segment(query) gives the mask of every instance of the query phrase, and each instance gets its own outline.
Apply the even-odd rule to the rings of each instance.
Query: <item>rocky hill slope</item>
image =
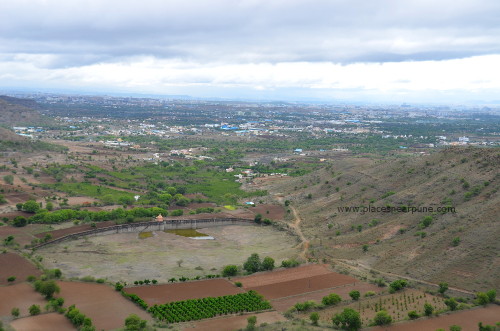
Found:
[[[500,196],[498,192],[500,176],[500,150],[481,148],[450,148],[425,156],[415,156],[385,160],[353,158],[339,160],[321,170],[303,177],[295,178],[267,187],[272,193],[281,195],[291,201],[303,220],[300,227],[310,242],[309,257],[333,262],[345,260],[356,261],[359,265],[378,270],[434,282],[448,281],[453,286],[474,291],[493,288],[500,289]],[[361,207],[371,207],[370,211],[342,211],[341,207]],[[438,207],[452,207],[447,211],[440,211]],[[410,207],[418,208],[413,212],[405,212]],[[400,208],[386,212],[383,208]]]

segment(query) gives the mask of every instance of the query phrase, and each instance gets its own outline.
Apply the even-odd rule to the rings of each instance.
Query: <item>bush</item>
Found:
[[[425,303],[424,306],[424,314],[427,316],[431,316],[434,310],[434,308],[431,304],[427,303]]]
[[[394,292],[398,291],[404,288],[408,285],[408,282],[406,280],[400,279],[401,280],[397,280],[390,283],[390,289]]]
[[[296,267],[300,265],[300,264],[301,263],[294,259],[290,259],[286,260],[283,260],[281,264],[281,266],[285,268],[289,268]]]
[[[391,323],[392,323],[392,317],[384,310],[378,312],[377,313],[374,318],[373,321],[375,325],[387,325]]]
[[[240,282],[235,282],[235,284],[234,282],[235,286],[240,287],[242,287],[242,283]]]
[[[411,319],[415,319],[419,318],[419,314],[415,311],[409,311],[408,313],[408,317]]]
[[[332,293],[322,298],[322,304],[326,306],[335,305],[341,302],[342,300],[342,299],[338,294]]]
[[[19,317],[20,313],[20,312],[19,308],[15,308],[17,307],[13,308],[12,307],[11,314],[14,318],[15,318]]]
[[[59,293],[60,289],[58,285],[52,280],[43,281],[41,280],[36,280],[34,284],[35,290],[43,295],[48,299],[52,298],[53,294],[58,293]]]
[[[476,300],[479,305],[486,305],[491,302],[490,301],[489,297],[486,293],[482,292],[478,292],[477,294],[476,292]]]
[[[366,297],[375,296],[376,293],[373,291],[368,291],[363,295]]]
[[[30,315],[33,316],[40,314],[41,310],[39,305],[36,305],[34,304],[30,306],[28,310]]]
[[[23,227],[27,225],[27,219],[25,217],[21,216],[16,216],[12,222],[12,225],[16,227]]]
[[[261,270],[262,268],[262,264],[259,256],[257,253],[253,253],[247,260],[244,264],[243,267],[243,269],[250,273],[254,273]]]
[[[448,307],[451,311],[453,311],[457,309],[458,303],[455,298],[448,298],[450,299],[446,299],[444,302]]]
[[[16,276],[11,276],[7,278],[7,281],[10,282],[14,282],[16,280]]]
[[[354,300],[358,300],[360,297],[360,292],[356,290],[352,290],[354,291],[349,292],[349,296]]]
[[[224,277],[229,277],[237,275],[238,269],[236,265],[228,265],[223,268],[222,275]]]
[[[316,312],[312,312],[314,313],[311,313],[309,317],[310,317],[310,321],[311,320],[313,325],[318,325],[319,318],[319,314]]]
[[[125,330],[130,331],[138,331],[145,330],[146,328],[147,322],[135,314],[130,314],[125,320]]]
[[[349,308],[345,308],[342,313],[336,314],[332,317],[332,321],[335,326],[345,330],[354,331],[360,329],[362,324],[360,316],[358,312],[353,309]]]
[[[269,257],[265,257],[262,262],[262,270],[273,270],[275,266],[275,262],[273,258]]]

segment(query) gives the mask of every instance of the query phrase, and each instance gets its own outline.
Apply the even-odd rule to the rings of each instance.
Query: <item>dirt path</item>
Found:
[[[293,228],[300,239],[302,247],[302,252],[298,255],[302,258],[307,261],[307,254],[309,247],[309,242],[303,234],[300,228],[300,224],[302,220],[299,214],[294,206],[291,205],[287,206],[291,209],[294,217],[294,222],[290,224],[289,225]],[[281,203],[283,203],[283,197],[277,194],[276,196],[275,194],[276,199]]]

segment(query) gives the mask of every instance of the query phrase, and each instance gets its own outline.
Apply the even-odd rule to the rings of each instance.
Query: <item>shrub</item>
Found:
[[[445,300],[444,299],[444,303],[448,306],[449,309],[453,311],[457,309],[458,303],[455,298],[450,298]]]
[[[373,320],[374,324],[377,325],[387,325],[391,323],[392,323],[392,317],[384,310],[377,312]]]
[[[15,318],[19,317],[20,313],[20,312],[19,308],[15,307],[13,309],[12,307],[11,314],[14,318]]]
[[[358,300],[360,297],[360,292],[356,290],[352,290],[354,291],[349,292],[349,296],[354,300]]]
[[[478,292],[477,294],[476,292],[476,300],[478,304],[483,305],[487,305],[490,301],[489,297],[486,293],[482,292]]]
[[[342,313],[336,314],[332,317],[332,321],[335,327],[339,327],[345,330],[355,331],[361,328],[362,323],[359,313],[353,309],[349,308],[345,308]]]
[[[28,310],[31,316],[34,316],[40,314],[41,310],[39,305],[36,305],[34,304],[30,306]]]
[[[427,316],[431,316],[434,310],[434,307],[430,304],[426,302],[424,305],[424,314]]]
[[[415,319],[419,318],[419,314],[415,311],[409,311],[408,313],[408,317],[411,319]]]
[[[314,313],[311,313],[309,317],[310,317],[310,321],[311,320],[313,325],[318,325],[319,318],[319,314],[316,312],[312,312]]]
[[[262,266],[260,258],[258,254],[257,253],[253,253],[247,260],[244,264],[243,267],[243,269],[250,273],[253,273],[261,270],[262,268]]]
[[[240,282],[235,282],[235,284],[234,282],[235,286],[240,287],[242,287],[242,283]]]
[[[373,291],[368,291],[363,295],[366,297],[375,296],[376,293]]]
[[[7,278],[7,281],[10,282],[14,282],[16,280],[16,276],[11,276]]]
[[[147,322],[135,314],[130,314],[125,320],[125,330],[130,331],[138,331],[145,330],[146,328]]]
[[[265,270],[273,270],[275,266],[274,267],[275,262],[273,258],[269,257],[265,257],[262,262],[262,269]]]
[[[237,275],[238,269],[236,265],[228,265],[224,267],[222,273],[223,277],[228,277]]]
[[[322,304],[326,306],[333,305],[335,305],[341,302],[342,301],[341,297],[338,294],[332,293],[322,298]]]
[[[390,289],[394,292],[398,291],[404,288],[408,285],[408,282],[406,280],[400,279],[395,281],[394,281],[390,283]]]
[[[300,264],[301,263],[294,259],[290,259],[286,260],[283,260],[281,264],[281,266],[285,268],[289,268],[296,267],[300,265]]]

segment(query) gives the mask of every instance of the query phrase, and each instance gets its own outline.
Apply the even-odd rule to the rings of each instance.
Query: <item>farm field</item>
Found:
[[[248,289],[257,291],[269,300],[315,291],[355,283],[356,279],[345,275],[334,273],[332,273],[293,280],[266,285],[253,287],[248,287]]]
[[[200,330],[209,331],[231,331],[240,329],[244,328],[247,324],[247,318],[251,316],[257,316],[257,325],[260,325],[262,323],[273,323],[287,320],[283,316],[276,312],[263,312],[265,313],[253,314],[249,314],[227,317],[215,318],[194,323],[189,326],[183,327],[182,325],[181,328],[184,331]]]
[[[192,278],[196,276],[219,273],[222,267],[229,264],[241,265],[247,257],[254,253],[274,258],[279,265],[282,260],[297,256],[296,238],[284,231],[278,231],[272,227],[248,226],[235,226],[199,229],[199,231],[215,238],[215,240],[195,240],[160,231],[154,232],[152,237],[140,240],[138,233],[128,233],[91,237],[44,247],[38,250],[37,254],[43,257],[43,262],[46,268],[60,268],[66,277],[81,277],[90,275],[99,278],[106,278],[111,281],[125,281],[132,284],[135,280],[155,279],[162,283],[166,283],[172,277],[178,278],[184,276]]]
[[[358,290],[362,295],[368,291],[372,291],[376,293],[384,290],[378,286],[358,281],[354,284],[350,284],[331,289],[326,289],[289,297],[271,300],[274,309],[281,312],[284,312],[290,308],[298,302],[304,302],[312,300],[321,303],[322,298],[332,293],[338,294],[343,300],[350,300],[349,292],[354,290]]]
[[[4,286],[0,287],[0,298],[10,298],[7,300],[0,300],[0,316],[10,316],[12,308],[16,307],[20,309],[20,316],[24,316],[28,315],[28,308],[33,304],[43,306],[47,303],[42,296],[34,290],[34,289],[30,284],[26,283],[15,284],[17,285]]]
[[[58,296],[65,298],[65,308],[74,304],[81,312],[91,318],[97,330],[110,330],[123,327],[125,318],[131,314],[136,314],[143,319],[150,320],[151,318],[148,314],[109,286],[93,283],[69,282],[62,281],[58,283],[61,290]]]
[[[423,315],[423,307],[425,303],[431,304],[436,310],[445,309],[444,298],[431,295],[419,290],[412,289],[408,289],[397,293],[378,296],[371,298],[363,298],[362,300],[346,305],[329,308],[319,311],[320,319],[327,323],[331,323],[331,318],[334,314],[342,312],[344,308],[351,308],[359,312],[364,326],[368,325],[375,315],[378,310],[386,310],[393,319],[393,321],[401,321],[408,318],[407,312],[415,310],[419,315]],[[309,314],[303,314],[302,318],[307,318]],[[336,293],[334,289],[332,292]]]
[[[396,324],[390,326],[369,328],[369,331],[411,331],[434,330],[441,328],[448,330],[451,325],[459,325],[465,331],[478,329],[478,323],[481,322],[485,325],[494,325],[500,321],[500,306],[496,305],[490,305],[486,307],[477,308],[470,310],[456,312],[428,319],[424,319],[411,322],[404,322]]]
[[[77,330],[65,316],[61,314],[55,313],[50,313],[34,316],[26,317],[14,320],[9,324],[17,331],[38,331],[42,330],[61,331],[73,331]]]
[[[214,297],[237,294],[245,292],[242,289],[237,287],[225,279],[213,279],[209,280],[195,281],[181,283],[132,287],[123,289],[127,293],[136,294],[150,306],[157,304],[162,304],[170,302],[209,297]]]
[[[315,264],[308,265],[300,266],[294,268],[278,270],[270,272],[264,272],[242,277],[237,277],[232,280],[242,282],[244,288],[256,287],[282,282],[290,281],[318,275],[323,275],[331,273],[325,265]]]
[[[5,285],[9,283],[17,283],[25,281],[28,276],[32,275],[37,277],[41,275],[41,271],[37,269],[35,265],[23,257],[17,254],[8,252],[0,254],[0,285]],[[16,276],[16,280],[13,282],[8,282],[7,278],[12,276]]]

